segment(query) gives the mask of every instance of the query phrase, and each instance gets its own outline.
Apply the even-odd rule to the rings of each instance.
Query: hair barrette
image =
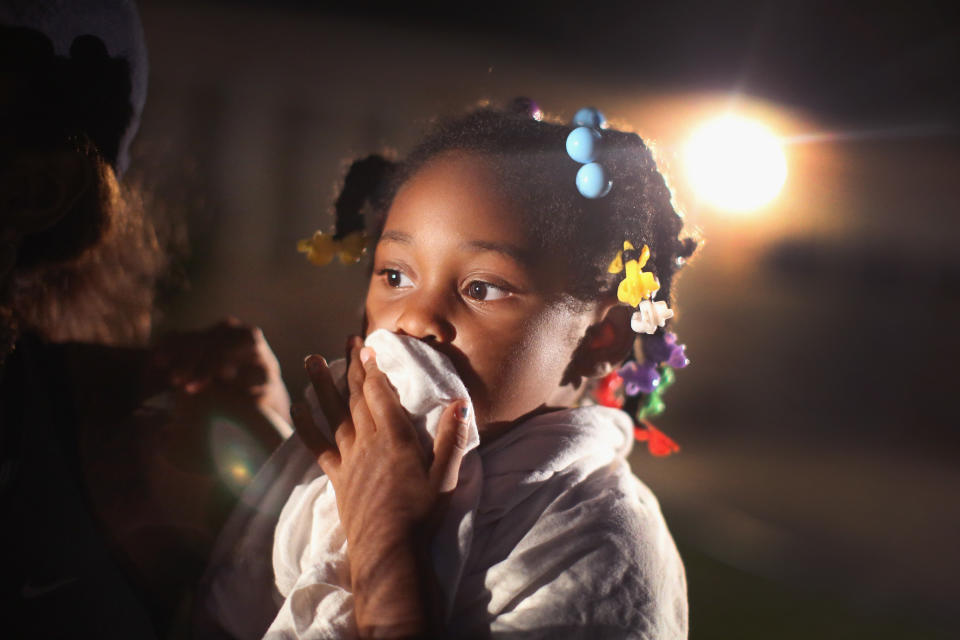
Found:
[[[645,299],[652,297],[659,289],[659,282],[653,274],[642,270],[650,258],[650,250],[646,244],[638,253],[629,241],[624,241],[623,250],[618,252],[608,268],[609,273],[617,273],[624,272],[624,277],[618,286],[617,295],[620,301],[632,307],[636,307]]]
[[[306,258],[313,264],[319,266],[328,265],[336,255],[344,265],[358,262],[364,253],[367,242],[366,234],[362,231],[355,231],[338,238],[336,234],[317,231],[309,238],[299,240],[297,244],[298,252],[306,254]]]
[[[575,127],[568,135],[566,141],[566,150],[571,159],[583,165],[578,171],[575,180],[578,191],[586,198],[595,199],[605,197],[613,186],[603,165],[596,161],[600,154],[602,138],[600,130],[606,127],[606,119],[600,111],[591,107],[586,107],[579,110],[574,116],[572,123]]]

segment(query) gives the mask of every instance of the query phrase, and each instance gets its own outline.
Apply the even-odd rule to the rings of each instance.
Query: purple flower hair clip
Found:
[[[623,379],[625,395],[634,396],[641,393],[651,394],[660,386],[661,378],[660,366],[674,369],[683,368],[690,362],[685,353],[685,345],[676,344],[677,336],[672,331],[659,334],[644,336],[642,342],[644,362],[629,361],[618,370],[618,375]]]
[[[651,394],[660,382],[660,376],[657,370],[657,363],[648,361],[641,363],[630,361],[620,368],[618,373],[624,382],[624,391],[629,396],[634,396],[640,393]]]
[[[685,345],[676,343],[678,337],[672,332],[665,332],[644,337],[642,341],[643,353],[647,362],[660,363],[675,369],[686,367],[690,362],[685,353]]]

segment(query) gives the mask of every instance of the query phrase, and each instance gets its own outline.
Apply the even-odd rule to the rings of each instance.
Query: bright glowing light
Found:
[[[685,163],[690,181],[697,195],[719,209],[742,212],[757,209],[774,199],[782,189],[787,175],[786,159],[778,138],[768,129],[756,121],[734,116],[726,116],[708,122],[695,131],[685,150]]]

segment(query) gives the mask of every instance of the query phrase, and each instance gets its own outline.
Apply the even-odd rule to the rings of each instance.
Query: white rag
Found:
[[[546,413],[527,420],[478,450],[472,425],[470,452],[465,456],[451,508],[431,548],[439,585],[446,601],[445,627],[450,637],[603,638],[683,639],[687,636],[686,586],[683,566],[653,494],[632,473],[626,460],[632,445],[632,421],[621,411],[594,406]],[[247,506],[231,516],[208,572],[204,607],[218,625],[240,639],[260,637],[266,630],[266,638],[348,638],[356,635],[344,536],[340,525],[332,488],[296,435],[276,451],[244,495]],[[377,361],[424,432],[432,432],[443,406],[467,394],[447,359],[420,341],[375,331],[366,341],[377,352]],[[275,582],[267,580],[266,566],[271,542]],[[285,495],[290,496],[277,518],[278,502]],[[270,522],[276,523],[275,536],[266,536]]]
[[[332,484],[315,468],[314,476],[294,489],[282,511],[275,531],[273,561],[277,589],[286,598],[266,637],[342,638],[356,635],[345,534],[341,526]],[[470,396],[447,357],[417,339],[379,330],[368,335],[365,344],[374,350],[378,367],[384,372],[397,391],[401,403],[410,415],[425,448],[431,450],[442,412],[455,400]],[[480,496],[482,473],[478,454],[479,436],[472,411],[469,416],[467,448],[460,469],[458,483],[432,545],[432,553],[438,584],[445,598],[445,611],[451,611],[459,580],[469,552],[473,531],[472,521]],[[306,393],[315,423],[332,439],[332,434],[311,386]],[[343,366],[339,365],[330,372],[341,378]]]

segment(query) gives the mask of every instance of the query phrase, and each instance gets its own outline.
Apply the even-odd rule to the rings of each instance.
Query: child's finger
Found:
[[[362,341],[359,336],[351,334],[348,337],[345,344],[345,360],[349,369],[352,354],[355,346],[362,346]]]
[[[434,444],[434,459],[429,472],[431,484],[438,494],[451,493],[457,484],[461,462],[468,446],[469,436],[467,427],[471,409],[468,400],[458,400],[447,407],[441,417],[438,425],[437,434]]]
[[[403,440],[417,441],[414,428],[400,402],[398,395],[386,376],[377,365],[374,351],[370,347],[365,347],[359,351],[358,357],[361,359],[365,374],[362,393],[377,429],[387,431],[393,436]]]
[[[339,469],[341,460],[338,452],[334,446],[326,440],[314,422],[305,403],[298,402],[291,405],[291,416],[296,432],[307,447],[315,456],[319,465],[328,476],[332,477]]]
[[[334,383],[326,361],[321,355],[311,355],[306,358],[305,363],[308,374],[317,396],[321,408],[331,427],[336,428],[348,415],[348,409]]]
[[[317,355],[311,355],[305,360],[306,369],[321,408],[329,424],[334,430],[337,445],[341,450],[352,442],[354,435],[354,430],[349,409],[336,388],[325,359]]]
[[[359,351],[362,345],[354,335],[347,340],[346,359],[347,367],[346,374],[348,391],[350,396],[351,404],[355,397],[362,395],[362,388],[365,372],[359,359]]]
[[[350,409],[358,434],[369,435],[376,431],[376,425],[363,391],[367,373],[360,359],[361,344],[359,339],[350,338],[352,346],[348,353],[349,368],[347,376],[350,395]]]

